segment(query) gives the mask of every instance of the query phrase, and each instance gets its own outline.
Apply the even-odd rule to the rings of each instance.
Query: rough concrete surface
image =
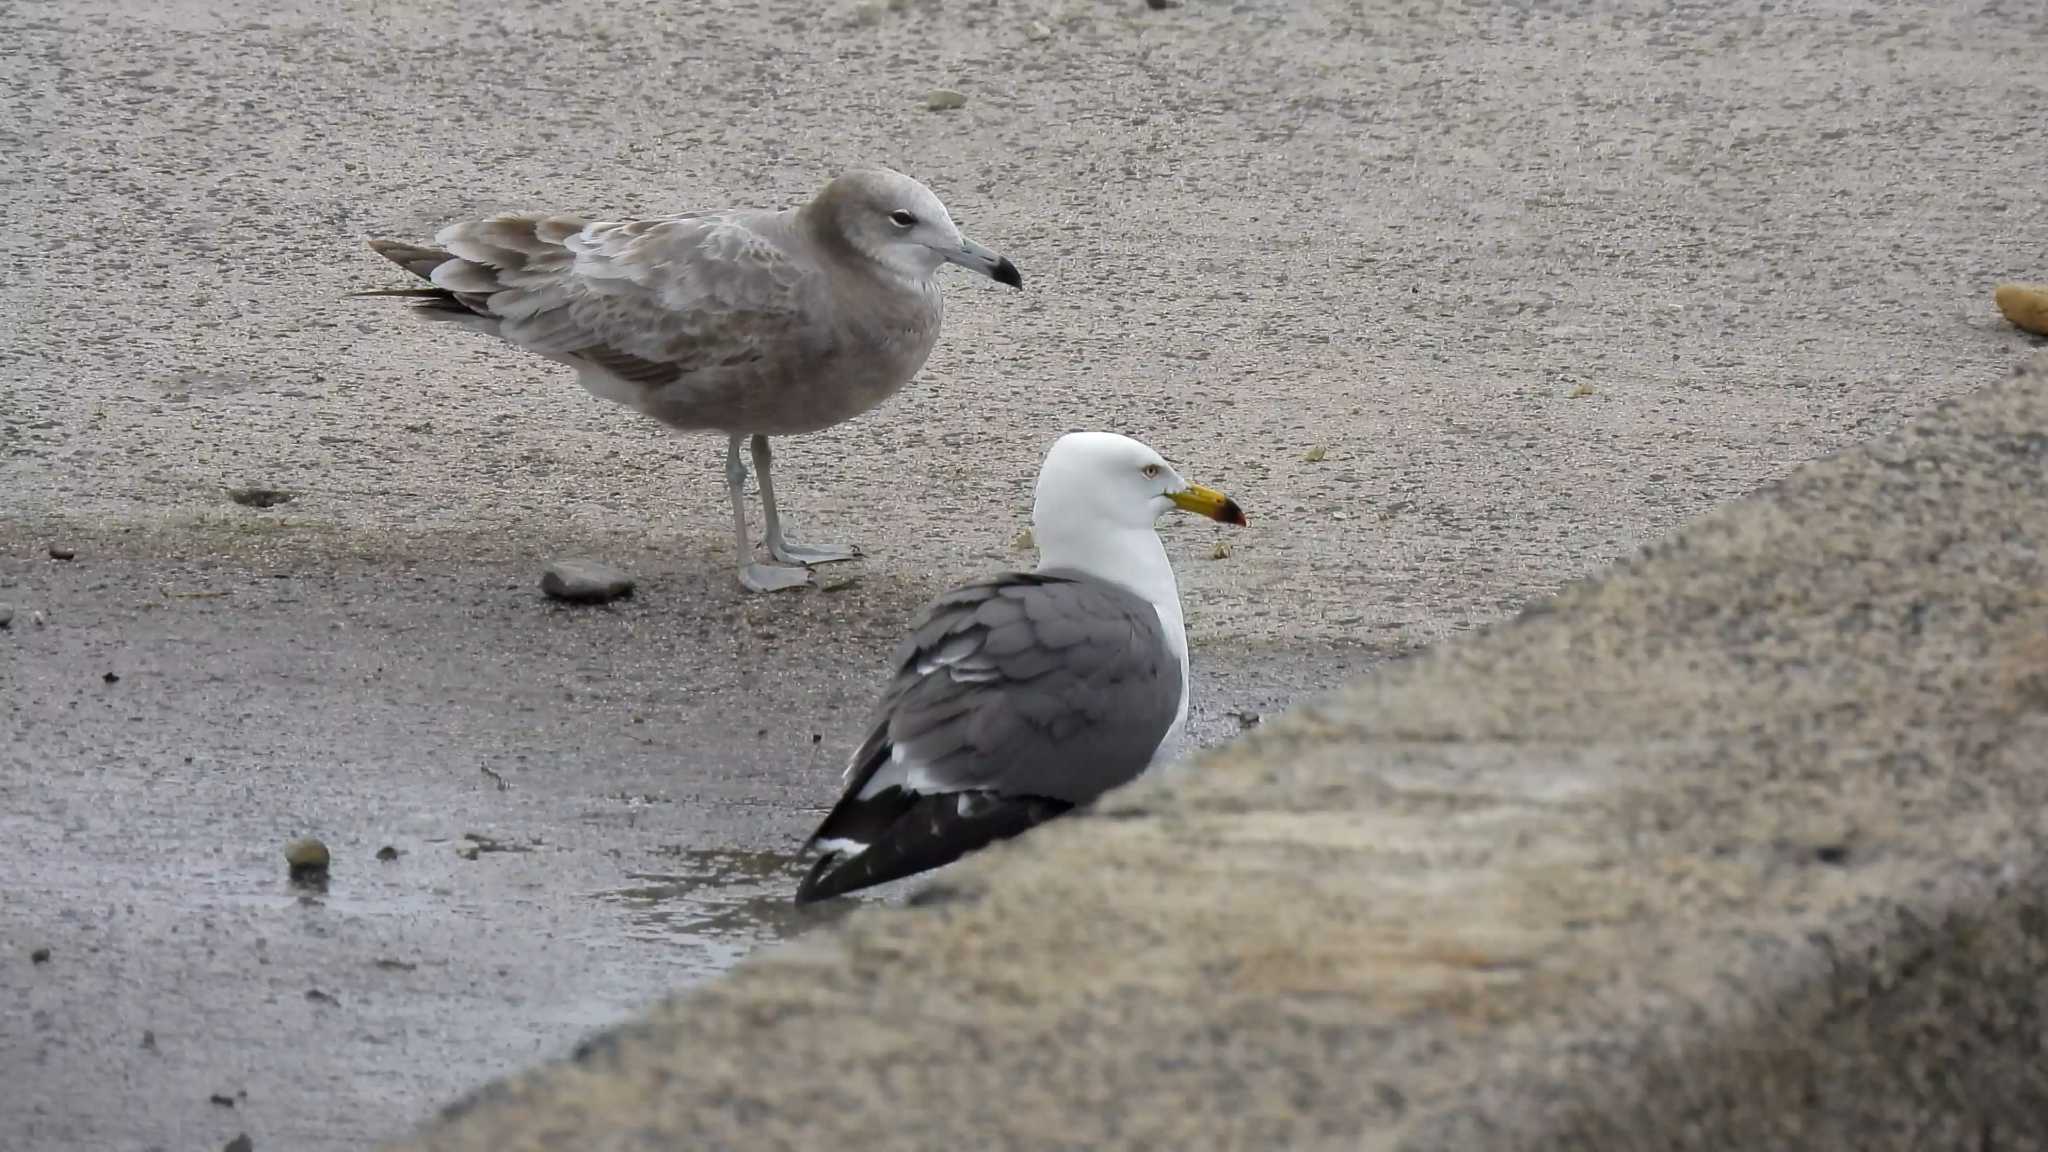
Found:
[[[1952,405],[1872,447],[1811,467],[1511,622],[1381,670],[1197,760],[1178,778],[1141,781],[1091,812],[970,859],[904,909],[864,912],[584,1046],[573,1061],[483,1092],[408,1149],[428,1150],[845,1148],[2022,1149],[2048,1148],[2048,1017],[2048,356],[2030,375]]]
[[[2036,341],[1998,317],[1989,287],[2043,276],[2047,16],[2033,4],[1568,2],[1527,4],[1143,3],[156,3],[24,0],[0,6],[0,254],[0,600],[14,610],[0,653],[0,1148],[215,1148],[241,1130],[262,1147],[326,1152],[398,1135],[441,1103],[812,924],[788,911],[789,850],[817,817],[907,614],[949,580],[1010,562],[1042,450],[1067,427],[1133,432],[1242,500],[1255,522],[1212,561],[1213,525],[1169,524],[1195,648],[1198,740],[1550,593],[1691,517],[1999,374]],[[405,280],[361,244],[497,207],[575,208],[602,214],[798,201],[843,165],[873,158],[917,174],[1028,276],[1023,295],[950,275],[948,328],[922,378],[877,414],[779,447],[778,492],[796,532],[863,543],[839,590],[749,601],[732,586],[718,443],[679,439],[579,391],[563,370],[340,293]],[[620,566],[639,580],[634,599],[599,609],[549,606],[536,588],[544,564],[573,555]],[[282,846],[310,833],[335,850],[325,893],[287,887]],[[936,88],[966,97],[957,110],[926,110]]]

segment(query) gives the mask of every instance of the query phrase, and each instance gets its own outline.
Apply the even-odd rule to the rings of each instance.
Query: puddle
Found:
[[[702,953],[708,966],[721,970],[760,947],[793,937],[854,910],[856,901],[842,901],[799,907],[791,899],[807,863],[798,857],[781,853],[677,849],[662,854],[677,863],[674,871],[629,874],[632,885],[595,894],[599,902],[625,910],[624,937],[645,942],[680,945]]]

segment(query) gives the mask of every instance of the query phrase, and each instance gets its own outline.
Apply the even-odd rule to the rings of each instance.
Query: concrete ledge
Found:
[[[576,1059],[497,1085],[449,1111],[411,1149],[573,1149],[1700,1148],[2015,1149],[2048,1147],[2048,596],[2048,357],[2026,372],[1925,416],[1889,439],[1820,463],[1510,622],[1395,665],[1177,773],[954,869],[913,909],[863,912],[585,1046]]]

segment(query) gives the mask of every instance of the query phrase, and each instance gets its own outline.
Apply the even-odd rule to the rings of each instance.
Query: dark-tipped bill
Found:
[[[1021,273],[1010,260],[964,237],[958,250],[949,252],[942,249],[936,249],[943,258],[960,266],[987,276],[995,281],[1021,290],[1022,284]]]
[[[1180,508],[1226,524],[1242,526],[1247,524],[1246,517],[1234,500],[1220,491],[1200,485],[1191,484],[1182,491],[1170,494],[1169,498]]]

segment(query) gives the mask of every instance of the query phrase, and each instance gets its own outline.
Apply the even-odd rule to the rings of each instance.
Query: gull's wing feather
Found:
[[[624,222],[596,222],[565,215],[511,214],[450,225],[434,238],[445,258],[433,260],[436,250],[384,242],[377,250],[450,293],[466,310],[492,321],[500,338],[541,354],[594,366],[623,380],[656,389],[702,369],[743,366],[776,352],[800,354],[831,331],[821,273],[793,249],[793,234],[779,213],[734,212],[675,216]]]
[[[1180,670],[1156,611],[1144,599],[1113,583],[1077,576],[1011,573],[957,587],[924,609],[895,656],[895,673],[875,723],[849,764],[844,795],[810,840],[828,853],[799,890],[799,900],[818,899],[933,867],[1083,803],[1143,773],[1172,724],[1182,691]]]

